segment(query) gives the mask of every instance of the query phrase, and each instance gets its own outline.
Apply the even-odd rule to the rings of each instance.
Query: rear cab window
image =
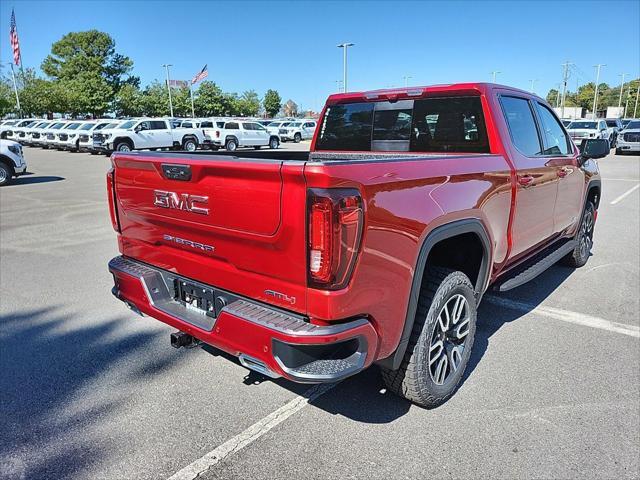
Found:
[[[448,97],[430,97],[412,100],[364,102],[333,105],[328,107],[321,122],[315,150],[413,152],[452,152],[489,153],[489,146],[480,96],[450,96]]]

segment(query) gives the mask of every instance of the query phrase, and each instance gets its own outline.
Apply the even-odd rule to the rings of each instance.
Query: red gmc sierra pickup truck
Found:
[[[475,335],[477,306],[489,287],[503,292],[527,282],[558,261],[576,268],[588,262],[602,186],[595,160],[609,154],[606,140],[586,140],[578,150],[547,103],[535,95],[505,86],[477,82],[331,95],[325,105],[309,152],[247,152],[230,154],[114,153],[107,179],[110,214],[121,254],[108,263],[115,282],[113,294],[138,313],[147,314],[179,330],[170,336],[173,347],[192,346],[204,342],[238,357],[242,365],[265,375],[309,383],[334,382],[378,363],[388,389],[420,405],[433,408],[453,395],[468,363]]]

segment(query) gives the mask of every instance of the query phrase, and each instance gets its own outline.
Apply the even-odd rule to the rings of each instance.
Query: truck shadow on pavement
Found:
[[[66,177],[43,175],[39,176],[34,174],[25,174],[24,176],[20,176],[13,179],[10,184],[9,184],[2,188],[16,187],[22,185],[34,184],[47,183],[61,181],[66,180]]]
[[[313,406],[335,415],[340,415],[358,422],[374,424],[390,423],[406,414],[412,408],[420,408],[386,390],[377,366],[373,366],[363,372],[341,382],[331,390],[313,401]],[[480,363],[489,347],[491,337],[504,325],[517,320],[528,313],[528,311],[511,309],[494,305],[484,300],[479,308],[476,335],[472,355],[459,388],[463,388],[465,382]],[[573,273],[573,269],[560,266],[554,266],[526,285],[500,296],[517,300],[522,288],[527,290],[526,304],[533,309],[542,302],[554,291]],[[256,386],[265,381],[272,381],[300,396],[311,386],[297,384],[281,379],[273,380],[254,372],[248,372],[244,384]],[[222,353],[211,347],[206,347],[210,353],[223,356],[237,363],[237,358]],[[488,291],[487,296],[498,296],[494,292]],[[427,416],[429,410],[422,410]]]
[[[0,421],[0,479],[55,478],[83,477],[83,471],[89,466],[99,464],[103,459],[117,451],[119,439],[96,433],[105,422],[118,415],[118,408],[129,399],[136,384],[169,367],[175,360],[175,356],[145,356],[144,352],[160,333],[134,333],[122,336],[126,324],[131,321],[124,317],[107,318],[91,324],[55,306],[0,315],[1,361],[0,391],[2,410]]]

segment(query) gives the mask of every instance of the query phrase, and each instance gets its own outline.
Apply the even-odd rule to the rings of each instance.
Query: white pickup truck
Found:
[[[97,142],[101,143],[102,149],[107,152],[119,151],[126,152],[134,150],[147,149],[176,148],[188,151],[195,151],[204,140],[204,136],[201,130],[192,128],[173,128],[170,121],[165,119],[149,118],[140,118],[126,121],[114,129],[110,129],[103,134],[97,133],[93,135],[94,147]]]

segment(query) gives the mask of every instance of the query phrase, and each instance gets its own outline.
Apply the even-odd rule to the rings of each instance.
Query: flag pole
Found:
[[[13,83],[16,100],[16,104],[18,112],[20,112],[21,108],[19,98],[16,80],[13,63],[10,63],[12,76]]]
[[[195,118],[194,102],[193,91],[193,83],[191,83],[190,86],[190,94],[191,102],[192,118]]]

